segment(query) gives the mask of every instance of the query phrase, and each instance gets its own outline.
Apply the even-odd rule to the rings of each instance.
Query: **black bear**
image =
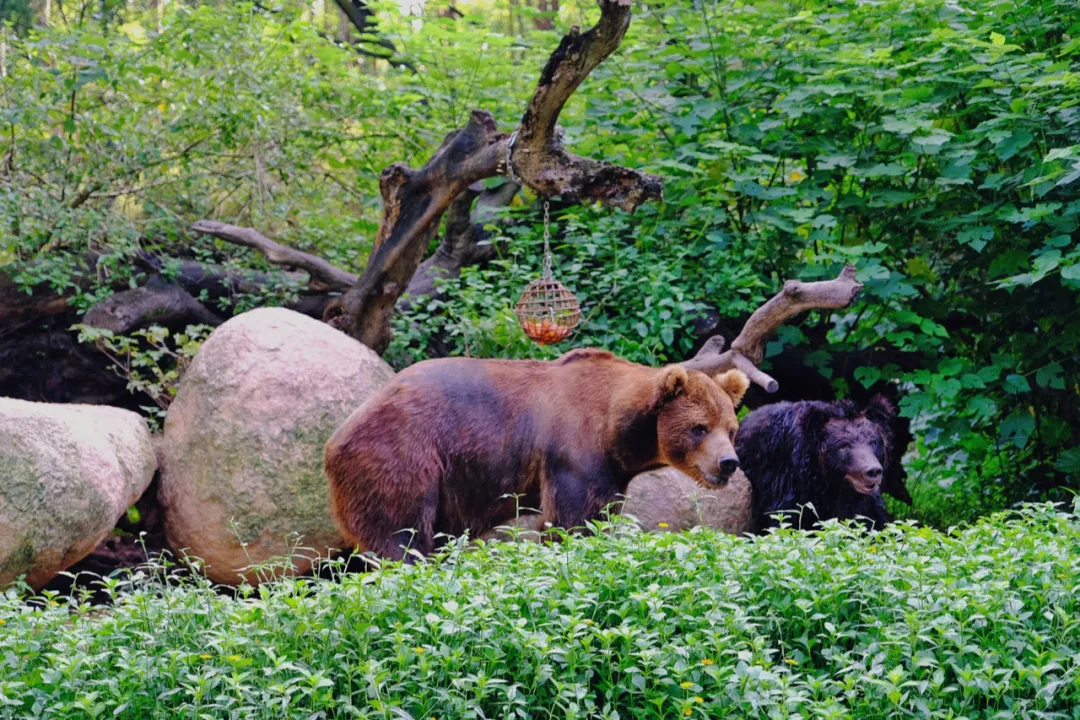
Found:
[[[325,447],[325,468],[330,481],[333,514],[345,538],[357,547],[383,557],[402,559],[406,547],[425,556],[435,548],[437,534],[461,535],[467,528],[476,536],[514,515],[514,500],[507,494],[521,494],[524,507],[539,507],[545,521],[564,528],[580,527],[618,499],[636,473],[672,465],[707,487],[724,484],[738,467],[733,442],[738,425],[735,409],[750,383],[745,374],[734,369],[714,377],[676,365],[658,369],[630,363],[604,351],[581,349],[549,362],[452,358],[423,361],[404,370],[360,407],[332,436]]]
[[[784,402],[762,407],[748,414],[741,426],[735,443],[742,469],[751,483],[756,523],[759,533],[781,522],[773,513],[783,512],[794,526],[810,530],[821,520],[862,518],[872,527],[880,528],[891,521],[882,497],[883,484],[891,464],[898,464],[890,424],[897,414],[895,408],[885,396],[877,395],[861,410],[851,401],[822,402],[818,401]],[[800,507],[812,503],[813,509]]]

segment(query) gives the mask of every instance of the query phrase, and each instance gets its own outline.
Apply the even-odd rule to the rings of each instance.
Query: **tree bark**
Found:
[[[116,334],[125,334],[153,324],[179,329],[194,324],[204,324],[216,327],[223,322],[222,318],[211,312],[181,287],[163,281],[160,276],[153,276],[145,286],[117,293],[102,301],[86,312],[82,322],[90,326],[110,331]]]
[[[600,0],[602,16],[595,27],[583,34],[575,26],[550,57],[518,129],[515,143],[511,148],[508,135],[498,132],[493,117],[487,111],[474,110],[466,126],[447,135],[439,149],[421,169],[415,171],[398,162],[385,170],[379,180],[383,201],[383,216],[368,265],[358,281],[339,302],[330,304],[324,319],[381,354],[390,343],[390,321],[399,297],[405,292],[446,210],[470,185],[483,179],[507,173],[509,163],[515,175],[540,195],[576,202],[600,202],[631,211],[647,200],[662,198],[661,178],[570,154],[563,147],[555,122],[567,100],[590,72],[617,48],[630,22],[630,0]]]
[[[437,281],[458,278],[463,267],[485,263],[496,256],[497,249],[490,239],[490,232],[485,229],[485,222],[495,209],[509,205],[520,188],[518,184],[508,181],[494,189],[483,190],[478,183],[463,191],[447,210],[444,237],[439,247],[433,255],[421,263],[409,284],[406,292],[397,303],[398,310],[408,310],[416,300],[422,297],[433,298],[441,297],[443,293],[437,286]]]

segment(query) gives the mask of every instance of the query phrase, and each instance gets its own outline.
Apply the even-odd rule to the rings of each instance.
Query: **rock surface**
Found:
[[[122,409],[102,406],[38,403],[0,397],[0,590],[25,573],[27,582],[38,590],[57,574],[87,555],[106,537],[126,510],[139,499],[152,481],[157,465],[146,424],[139,415]]]
[[[644,530],[677,532],[701,525],[738,535],[753,531],[750,482],[741,471],[737,471],[726,486],[718,489],[706,489],[678,470],[669,467],[640,474],[633,479],[627,489],[627,497],[622,512],[635,518]],[[502,525],[517,526],[528,531],[539,530],[539,515],[525,515]],[[484,535],[485,538],[506,537],[504,532],[493,530]]]
[[[196,355],[166,416],[162,446],[162,475],[159,495],[164,512],[166,537],[173,548],[203,561],[205,574],[219,584],[257,583],[265,575],[247,567],[290,556],[296,572],[308,572],[315,556],[344,546],[330,512],[328,483],[323,472],[323,446],[332,432],[376,389],[393,377],[393,370],[371,350],[328,325],[295,312],[278,308],[263,308],[237,315],[215,330]],[[295,550],[297,534],[302,550]]]
[[[678,470],[668,467],[635,476],[627,489],[627,500],[623,509],[624,514],[633,515],[644,529],[654,531],[658,530],[681,531],[700,525],[737,535],[752,531],[751,487],[747,478],[741,471],[737,471],[726,485],[717,489],[705,488]]]

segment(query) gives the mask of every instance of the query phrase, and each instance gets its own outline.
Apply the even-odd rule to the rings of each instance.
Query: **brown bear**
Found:
[[[331,488],[333,514],[345,538],[359,550],[401,560],[411,549],[424,556],[435,549],[437,536],[459,536],[469,529],[475,538],[498,523],[514,517],[516,505],[539,508],[545,521],[562,528],[579,528],[620,497],[635,474],[663,466],[674,466],[706,487],[724,484],[739,465],[733,443],[738,424],[735,410],[750,382],[737,369],[713,377],[675,365],[656,369],[632,363],[601,350],[574,350],[554,361],[492,360],[453,358],[424,361],[405,369],[354,412],[326,443],[324,461]]]

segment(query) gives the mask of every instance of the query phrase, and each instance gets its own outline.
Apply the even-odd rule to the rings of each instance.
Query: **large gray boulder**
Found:
[[[645,531],[678,532],[698,526],[705,526],[736,535],[753,532],[752,496],[749,481],[741,471],[737,471],[725,486],[717,489],[705,488],[674,468],[667,467],[637,475],[628,486],[622,513],[633,517]],[[540,529],[540,515],[530,514],[501,524],[508,527],[515,526],[525,531],[527,539],[535,539],[535,531]],[[508,537],[507,531],[497,529],[484,534],[485,539]]]
[[[85,557],[109,534],[125,511],[140,498],[154,478],[156,462],[148,429],[141,416],[125,410],[102,406],[38,403],[0,397],[0,590],[25,573],[28,584],[38,590],[64,569]]]
[[[263,308],[238,315],[214,330],[195,357],[167,414],[162,445],[162,472],[159,496],[164,510],[166,537],[173,548],[202,561],[208,578],[223,584],[256,583],[267,576],[248,567],[289,556],[297,573],[309,571],[314,557],[345,547],[331,515],[328,482],[323,471],[323,447],[331,434],[373,391],[393,377],[393,370],[367,347],[325,324],[295,312],[278,308]]]

